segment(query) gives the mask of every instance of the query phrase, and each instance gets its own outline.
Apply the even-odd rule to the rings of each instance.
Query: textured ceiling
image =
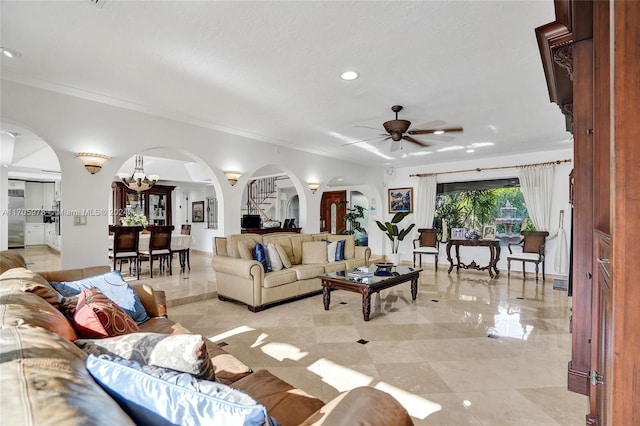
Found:
[[[354,2],[328,1],[283,2],[105,1],[101,8],[88,1],[1,1],[1,44],[23,53],[17,60],[2,60],[2,78],[246,136],[264,141],[367,164],[415,165],[516,152],[533,152],[567,148],[571,136],[564,130],[564,118],[555,105],[550,103],[533,28],[554,20],[553,1],[492,1]],[[434,145],[419,149],[405,142],[401,150],[389,153],[391,142],[372,141],[344,146],[347,141],[375,138],[382,130],[382,123],[394,117],[389,108],[396,103],[405,106],[399,117],[413,121],[412,128],[436,120],[465,127],[452,141],[419,138]],[[360,78],[351,82],[341,81],[339,74],[348,69],[360,72]],[[473,144],[486,142],[495,144],[466,152]],[[450,146],[461,146],[465,150],[437,152]]]

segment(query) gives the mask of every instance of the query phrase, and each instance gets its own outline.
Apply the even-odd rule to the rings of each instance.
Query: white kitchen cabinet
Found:
[[[54,201],[58,201],[60,200],[61,186],[61,181],[55,181],[54,184]]]
[[[43,209],[44,203],[44,187],[42,182],[25,182],[25,208],[29,210],[39,210]]]
[[[55,202],[55,182],[44,182],[43,185],[43,210],[52,210]]]
[[[56,199],[55,194],[55,182],[25,182],[25,208],[29,210],[52,210]]]
[[[59,251],[59,239],[56,233],[56,223],[48,223],[44,224],[44,228],[45,244],[54,250]]]
[[[45,244],[45,228],[44,223],[26,223],[25,226],[25,245],[41,245]]]

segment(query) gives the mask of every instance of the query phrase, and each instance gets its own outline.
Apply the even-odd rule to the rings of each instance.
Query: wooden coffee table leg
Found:
[[[328,286],[323,286],[323,298],[324,310],[329,310],[330,302],[330,290]]]
[[[412,300],[415,301],[417,297],[418,283],[418,276],[417,276],[411,279],[411,290]]]
[[[362,290],[362,294],[363,298],[362,301],[362,305],[364,321],[369,321],[370,317],[371,302],[371,298],[370,289],[367,287]]]

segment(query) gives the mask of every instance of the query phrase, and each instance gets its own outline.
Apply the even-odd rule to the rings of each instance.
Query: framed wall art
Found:
[[[197,202],[192,202],[192,222],[204,222],[204,201],[195,201]]]
[[[388,191],[388,213],[409,212],[409,213],[413,212],[413,188],[389,188]]]

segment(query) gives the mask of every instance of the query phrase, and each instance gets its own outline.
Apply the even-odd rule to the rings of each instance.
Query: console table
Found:
[[[303,228],[283,228],[277,227],[279,228],[245,228],[241,229],[241,233],[267,234],[274,233],[287,232],[300,233]]]
[[[464,240],[449,240],[446,247],[447,258],[450,263],[448,274],[452,271],[454,266],[456,266],[458,272],[460,268],[467,269],[473,269],[481,271],[488,270],[490,277],[492,278],[499,275],[499,271],[497,268],[497,263],[500,257],[500,240]],[[490,260],[488,266],[479,266],[474,260],[468,265],[461,262],[459,252],[461,246],[481,246],[488,247],[490,252]],[[455,246],[456,261],[455,265],[451,254],[451,248]]]

